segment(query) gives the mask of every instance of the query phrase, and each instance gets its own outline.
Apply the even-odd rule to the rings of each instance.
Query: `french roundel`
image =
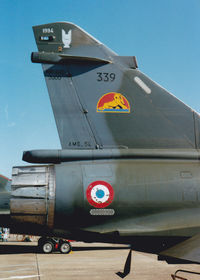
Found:
[[[87,199],[90,205],[97,208],[104,208],[111,204],[114,198],[114,192],[113,188],[108,182],[102,181],[94,181],[87,187],[86,194]]]

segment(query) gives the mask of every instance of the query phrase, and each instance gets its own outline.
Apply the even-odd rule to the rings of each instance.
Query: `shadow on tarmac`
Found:
[[[9,245],[0,245],[0,255],[7,254],[17,254],[34,253],[40,253],[42,254],[39,250],[38,246],[32,245],[13,245],[7,244]],[[73,246],[72,244],[72,251],[85,251],[104,250],[121,250],[128,249],[128,247],[126,246],[121,247],[103,246],[104,247],[100,246],[90,247],[89,246],[83,247]],[[54,252],[52,253],[55,254],[59,253],[59,251],[58,251]]]
[[[10,245],[0,245],[0,255],[7,254],[14,254],[31,253],[38,253],[38,248],[37,246],[29,245],[31,246],[27,245],[12,245],[8,244]]]
[[[122,247],[122,246],[117,247],[107,246],[104,247],[100,246],[99,247],[97,246],[93,247],[95,246],[91,247],[93,246],[89,247],[88,246],[86,247],[80,247],[72,246],[72,251],[86,251],[101,250],[120,250],[129,249],[129,247],[127,246]]]

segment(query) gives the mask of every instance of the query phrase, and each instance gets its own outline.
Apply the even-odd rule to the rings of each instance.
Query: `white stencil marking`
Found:
[[[62,41],[64,45],[64,48],[70,48],[70,46],[72,38],[72,30],[69,30],[67,34],[63,28],[62,30]]]

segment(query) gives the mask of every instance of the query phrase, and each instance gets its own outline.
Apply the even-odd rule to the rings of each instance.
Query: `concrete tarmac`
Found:
[[[79,242],[73,242],[72,244],[73,252],[67,255],[64,255],[58,252],[46,255],[38,252],[37,249],[36,243],[9,242],[5,243],[0,243],[0,280],[30,279],[31,280],[83,280],[89,279],[94,280],[109,280],[122,279],[114,273],[119,271],[123,271],[124,265],[129,251],[128,246],[107,244],[93,243],[88,244]],[[157,261],[157,256],[155,255],[141,253],[132,251],[132,258],[131,273],[124,279],[141,280],[172,280],[171,274],[172,274],[178,269],[191,270],[200,272],[200,265],[169,265],[165,262],[161,261]],[[200,280],[200,275],[188,275],[184,273],[177,274],[189,280]]]

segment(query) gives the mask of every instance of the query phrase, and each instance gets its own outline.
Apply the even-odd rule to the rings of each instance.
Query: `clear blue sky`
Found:
[[[0,0],[0,7],[1,14],[0,21],[0,34],[1,38],[0,51],[0,77],[1,81],[0,100],[0,173],[11,178],[11,166],[27,164],[21,161],[23,150],[48,148],[53,149],[60,148],[58,136],[40,64],[32,64],[30,60],[31,51],[37,51],[32,31],[32,26],[58,21],[70,21],[80,26],[120,55],[136,55],[139,65],[139,69],[197,111],[200,112],[200,0],[62,0],[56,1],[48,0]]]

